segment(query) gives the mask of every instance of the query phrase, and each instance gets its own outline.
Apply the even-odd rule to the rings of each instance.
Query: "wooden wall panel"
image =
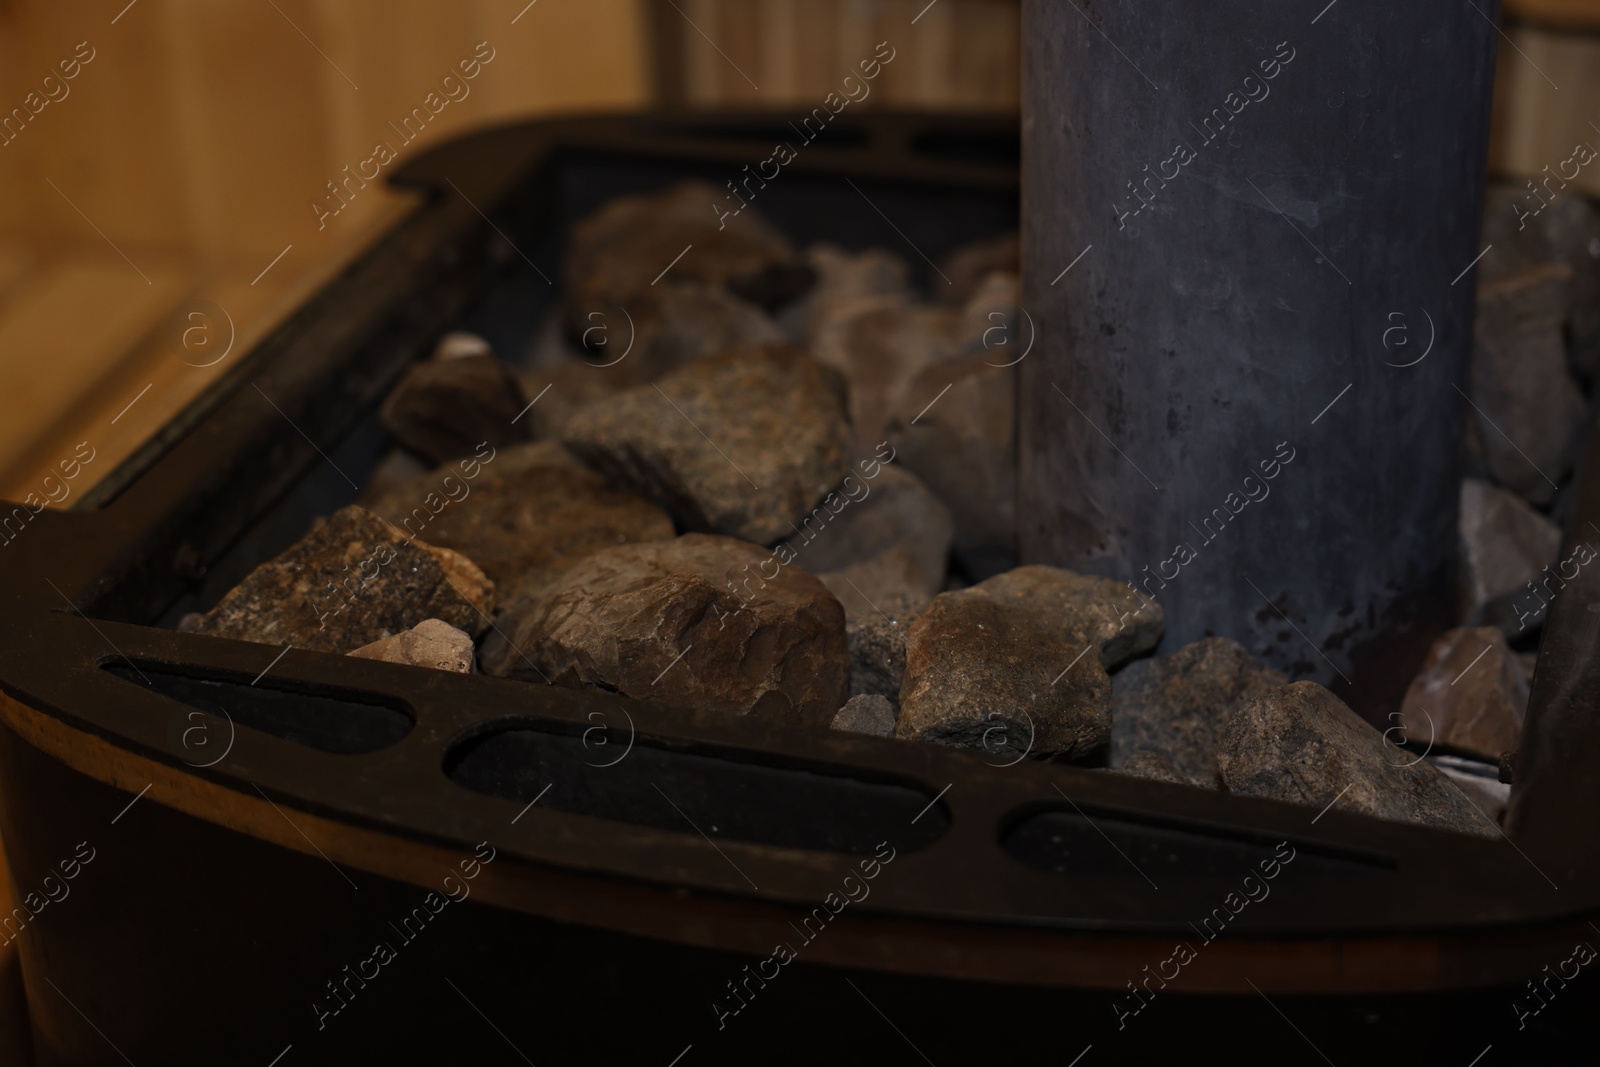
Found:
[[[1490,172],[1525,179],[1542,177],[1545,165],[1553,168],[1568,158],[1579,141],[1600,150],[1600,131],[1590,124],[1600,121],[1600,36],[1568,33],[1526,25],[1506,27],[1511,44],[1502,39],[1497,66],[1496,103],[1490,153]],[[1573,185],[1592,196],[1600,196],[1600,159],[1581,168]]]
[[[0,496],[25,491],[64,440],[89,423],[108,436],[110,456],[126,454],[204,382],[151,333],[186,299],[204,295],[229,309],[243,346],[294,306],[284,298],[352,256],[404,202],[374,183],[350,185],[349,204],[320,223],[312,201],[329,200],[328,187],[385,140],[405,156],[475,125],[529,115],[642,107],[649,99],[647,39],[642,26],[643,0],[462,0],[251,0],[95,0],[67,5],[44,0],[0,0],[0,101],[18,102],[57,60],[86,39],[96,51],[60,103],[51,103],[0,154],[0,387]],[[425,99],[481,41],[495,51],[463,98],[447,103],[408,144],[390,127]],[[146,382],[156,385],[113,432],[103,425]],[[51,327],[78,307],[72,331]],[[38,374],[42,359],[73,373]],[[258,286],[250,283],[288,249]],[[100,476],[114,466],[114,458],[92,468]],[[7,396],[27,409],[7,411]]]

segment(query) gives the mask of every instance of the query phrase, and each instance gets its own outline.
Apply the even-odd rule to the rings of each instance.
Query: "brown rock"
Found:
[[[772,557],[768,549],[727,538],[693,534],[673,540],[630,545],[595,553],[501,618],[500,631],[486,638],[482,658],[484,672],[575,687],[596,686],[631,697],[736,716],[752,715],[766,721],[827,726],[846,699],[849,664],[842,607],[820,582],[797,567],[783,567],[747,601],[736,595],[734,583]]]
[[[859,694],[850,698],[838,711],[831,723],[832,729],[887,738],[894,736],[896,712],[894,705],[886,698],[880,695]]]
[[[940,594],[909,629],[897,736],[959,746],[983,746],[991,751],[1079,757],[1105,744],[1111,733],[1111,684],[1106,669],[1156,645],[1164,619],[1159,604],[1138,601],[1126,584],[1051,567],[1029,566],[1009,571],[960,592]]]
[[[1416,822],[1479,836],[1497,836],[1497,831],[1451,782],[1425,761],[1412,762],[1404,752],[1386,743],[1382,734],[1355,714],[1331,692],[1314,682],[1300,681],[1273,690],[1244,704],[1227,722],[1218,751],[1219,776],[1226,791],[1302,804],[1314,810],[1331,805],[1385,819]]]
[[[928,369],[912,385],[888,434],[900,463],[924,482],[951,509],[955,523],[955,548],[975,573],[984,574],[1016,557],[1015,369],[992,365],[999,360],[981,351]]]
[[[906,637],[909,626],[925,607],[925,603],[903,597],[887,598],[877,602],[878,611],[851,620],[847,614],[846,634],[851,659],[850,690],[853,694],[875,694],[884,696],[898,706],[906,659]]]
[[[557,444],[541,441],[483,453],[484,461],[465,460],[436,470],[392,490],[372,503],[372,509],[409,534],[465,555],[498,584],[502,607],[560,576],[580,560],[598,550],[632,542],[668,540],[675,534],[668,515],[636,494],[607,488],[603,479]]]
[[[1530,690],[1522,666],[1499,629],[1489,627],[1452,629],[1435,640],[1421,669],[1407,689],[1399,715],[1406,740],[1446,751],[1456,751],[1497,763],[1502,753],[1517,749]]]
[[[1214,786],[1217,772],[1216,748],[1227,720],[1242,704],[1288,682],[1284,676],[1256,660],[1241,646],[1228,638],[1212,637],[1185,646],[1169,656],[1132,662],[1114,676],[1110,767],[1137,775],[1128,765],[1144,757],[1155,757],[1178,778],[1197,785]]]
[[[344,654],[433,617],[473,634],[481,633],[488,620],[469,599],[492,587],[480,572],[465,571],[464,560],[449,561],[452,569],[468,579],[466,595],[452,585],[438,554],[423,542],[409,541],[398,529],[363,508],[349,505],[319,523],[305,537],[276,558],[256,568],[201,619],[191,632]]]
[[[494,582],[467,556],[448,548],[413,540],[414,546],[428,553],[439,567],[448,585],[472,606],[481,620],[488,620],[496,604],[496,587]],[[474,628],[481,630],[481,625]]]
[[[1479,284],[1470,375],[1474,417],[1494,479],[1534,503],[1549,503],[1572,463],[1588,416],[1587,406],[1568,371],[1562,330],[1569,299],[1570,268],[1552,264]]]
[[[686,529],[716,531],[767,545],[795,530],[794,524],[825,498],[848,470],[848,435],[842,385],[835,375],[789,345],[771,345],[704,358],[652,385],[633,390],[582,411],[568,423],[563,439],[575,454],[615,482],[633,487],[666,506]]]
[[[514,421],[527,403],[516,376],[509,366],[487,354],[472,354],[437,358],[409,366],[378,412],[383,425],[408,449],[438,464],[473,452],[481,442],[499,448],[531,437],[525,420]]]
[[[428,619],[408,630],[379,640],[350,652],[350,656],[460,673],[474,673],[475,655],[473,640],[468,634],[438,619]]]
[[[1511,493],[1473,478],[1462,482],[1458,525],[1461,563],[1459,571],[1461,615],[1469,625],[1496,625],[1510,637],[1542,624],[1544,602],[1528,584],[1539,579],[1544,568],[1557,562],[1561,538],[1560,529]]]

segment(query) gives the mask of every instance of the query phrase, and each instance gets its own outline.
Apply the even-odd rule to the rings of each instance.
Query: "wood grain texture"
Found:
[[[641,106],[650,98],[643,0],[588,0],[584,3],[471,0],[447,6],[423,0],[275,0],[275,4],[218,4],[209,0],[106,0],[70,5],[16,0],[0,6],[0,109],[6,114],[84,41],[93,52],[59,100],[48,103],[0,149],[0,318],[0,497],[24,495],[73,445],[91,434],[107,443],[83,477],[100,478],[212,379],[176,360],[158,327],[192,298],[211,299],[232,314],[240,351],[294,306],[283,301],[349,258],[405,201],[350,173],[383,141],[404,157],[476,126],[528,115]],[[393,126],[418,107],[425,117],[409,142]],[[114,429],[109,420],[147,383],[152,390]],[[319,217],[318,203],[337,205],[330,183],[349,201],[333,217]],[[473,79],[462,78],[459,63],[492,53]],[[284,249],[290,249],[258,285],[249,285]]]

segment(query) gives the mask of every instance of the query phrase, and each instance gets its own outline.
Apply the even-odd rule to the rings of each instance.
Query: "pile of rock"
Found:
[[[501,360],[479,339],[455,334],[402,378],[380,412],[398,447],[361,497],[252,574],[192,627],[203,633],[606,692],[724,715],[970,748],[994,765],[1045,757],[1191,786],[1420,821],[1469,833],[1495,833],[1494,818],[1439,770],[1394,742],[1425,737],[1450,756],[1492,759],[1515,745],[1528,683],[1513,644],[1520,588],[1556,554],[1553,499],[1480,433],[1475,474],[1463,490],[1463,628],[1442,637],[1389,735],[1366,723],[1324,688],[1277,675],[1226,638],[1207,639],[1155,660],[1163,609],[1122,581],[1015,563],[1015,364],[1029,338],[1019,334],[1015,237],[959,250],[940,267],[936,302],[920,299],[905,261],[885,250],[795,249],[751,209],[719,226],[716,191],[694,183],[610,203],[571,232],[563,308],[519,369]],[[1518,276],[1485,279],[1473,387],[1477,404],[1511,422],[1549,400],[1535,447],[1553,478],[1565,473],[1586,404],[1566,369],[1576,356],[1552,345],[1574,330],[1575,269],[1533,266]],[[1558,384],[1533,387],[1511,371],[1511,359],[1533,351]]]

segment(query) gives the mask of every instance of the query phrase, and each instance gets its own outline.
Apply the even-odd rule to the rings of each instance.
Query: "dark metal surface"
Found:
[[[1024,4],[1024,303],[1039,320],[1039,351],[1022,366],[1019,527],[1023,558],[1136,581],[1165,608],[1164,652],[1214,633],[1233,637],[1282,670],[1326,684],[1376,723],[1395,707],[1434,637],[1454,622],[1454,568],[1463,374],[1472,331],[1473,283],[1495,55],[1497,6],[1340,5],[1322,14],[1255,0],[1175,11],[1113,0],[1088,13],[1046,0]],[[1137,67],[1105,41],[1137,42]]]
[[[1215,963],[1209,989],[1374,988],[1512,983],[1600,902],[1600,880],[1582,868],[1557,891],[1508,843],[1030,761],[992,767],[976,753],[812,731],[774,730],[619,698],[175,633],[147,625],[176,606],[196,585],[178,569],[182,555],[219,566],[298,491],[330,482],[324,460],[253,387],[266,392],[336,463],[362,446],[362,424],[404,364],[457,322],[550,297],[521,256],[554,275],[561,226],[608,196],[690,175],[734,173],[763,145],[767,120],[625,119],[529,124],[468,137],[415,161],[400,179],[425,192],[419,211],[249,356],[188,429],[118,477],[121,486],[97,511],[45,513],[0,553],[0,687],[6,716],[3,832],[19,886],[29,886],[91,831],[112,839],[110,796],[165,828],[138,840],[217,896],[189,917],[177,906],[41,924],[23,946],[31,1000],[45,977],[133,999],[129,1025],[172,1049],[132,1014],[162,1000],[138,988],[147,953],[163,954],[158,971],[198,997],[210,939],[266,905],[267,887],[293,881],[299,924],[276,923],[248,943],[277,983],[288,952],[316,961],[347,915],[297,883],[309,871],[344,893],[318,851],[365,885],[368,879],[426,887],[436,854],[468,855],[481,840],[499,849],[485,914],[623,940],[640,958],[769,952],[774,932],[836,890],[857,866],[866,833],[899,849],[868,900],[854,906],[810,963],[916,976],[961,997],[962,982],[1120,987],[1127,976],[1102,962],[1191,932],[1281,840],[1297,859],[1275,883],[1270,902],[1243,910],[1212,954],[1265,952],[1262,971]],[[802,240],[830,237],[852,247],[903,240],[844,180],[846,175],[930,255],[1014,221],[1016,169],[916,152],[914,144],[1006,144],[1005,125],[880,114],[856,124],[860,137],[840,148],[818,142],[773,186],[761,210]],[[293,693],[391,708],[411,723],[308,738]],[[265,688],[277,694],[228,722],[226,686]],[[217,849],[216,866],[187,856],[174,828],[194,824],[195,848]],[[213,1050],[226,1019],[191,1020],[196,1046]],[[448,188],[447,177],[495,219],[515,249]],[[1298,963],[1333,944],[1328,964],[1296,985]],[[1571,764],[1556,763],[1539,785],[1558,797]],[[819,810],[857,825],[798,831]],[[1520,772],[1515,797],[1546,770]],[[202,751],[184,731],[205,727]]]

